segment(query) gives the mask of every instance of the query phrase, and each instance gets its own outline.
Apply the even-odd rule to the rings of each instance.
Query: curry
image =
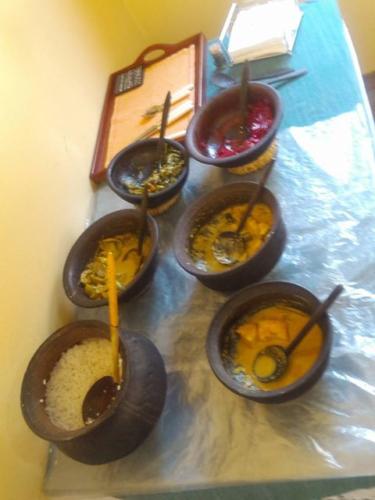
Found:
[[[100,240],[94,257],[90,260],[81,274],[80,281],[86,294],[92,299],[102,299],[107,298],[108,294],[107,281],[107,258],[108,252],[112,252],[115,260],[117,290],[120,292],[128,286],[134,279],[136,275],[142,267],[144,258],[147,257],[151,249],[151,240],[149,236],[146,236],[143,244],[142,259],[138,253],[138,236],[134,233],[127,233],[111,237]]]
[[[221,272],[227,270],[230,266],[220,263],[215,257],[213,250],[214,243],[220,234],[226,231],[236,231],[242,216],[247,208],[247,204],[238,204],[226,208],[211,217],[206,223],[199,227],[192,233],[190,247],[190,254],[197,268],[204,271],[213,272]],[[244,252],[238,256],[238,262],[244,262],[254,255],[261,247],[264,243],[271,229],[273,221],[272,211],[268,205],[261,203],[255,205],[250,216],[248,217],[240,234],[244,241]]]
[[[133,179],[129,178],[123,181],[124,185],[131,194],[142,195],[145,187],[147,187],[149,193],[155,193],[163,190],[175,184],[183,171],[185,163],[185,159],[182,153],[177,149],[167,145],[165,154],[160,165],[157,159],[153,163],[153,169],[151,175],[145,179],[141,180],[135,177]]]
[[[233,326],[232,331],[234,342],[232,354],[234,368],[233,373],[243,375],[245,379],[262,390],[269,391],[279,389],[294,383],[302,377],[310,370],[317,360],[321,350],[323,341],[323,333],[319,326],[315,325],[297,347],[290,357],[287,370],[280,378],[271,382],[263,383],[259,382],[253,373],[253,364],[258,353],[267,346],[274,345],[279,345],[285,348],[298,334],[302,328],[308,321],[310,316],[301,310],[282,304],[276,304],[245,316]],[[271,366],[263,366],[265,372],[273,371]],[[272,359],[268,359],[267,363],[272,363]]]

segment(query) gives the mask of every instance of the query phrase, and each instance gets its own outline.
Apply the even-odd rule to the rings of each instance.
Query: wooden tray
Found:
[[[171,45],[165,44],[155,44],[145,49],[133,64],[110,75],[101,118],[90,175],[91,179],[96,182],[104,181],[106,169],[111,159],[122,149],[139,138],[146,131],[160,122],[160,113],[147,120],[142,119],[143,114],[150,106],[163,103],[166,93],[170,90],[172,94],[191,83],[192,89],[186,97],[172,106],[170,116],[176,111],[178,115],[181,109],[187,110],[183,116],[169,125],[166,131],[166,136],[174,137],[178,140],[184,140],[186,127],[197,108],[203,104],[205,87],[204,77],[206,40],[202,34],[198,34],[179,43]],[[116,95],[115,90],[119,75],[140,66],[144,68],[143,84],[124,93]]]

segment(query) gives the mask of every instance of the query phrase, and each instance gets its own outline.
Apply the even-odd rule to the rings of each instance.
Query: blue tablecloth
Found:
[[[307,75],[279,87],[284,105],[284,116],[281,127],[286,128],[293,126],[304,126],[351,111],[360,103],[367,99],[364,94],[362,78],[359,72],[356,57],[353,53],[350,40],[347,36],[346,29],[337,5],[336,0],[318,0],[318,1],[301,5],[304,13],[293,51],[292,56],[282,56],[251,62],[250,66],[251,72],[254,78],[287,66],[297,69],[305,68],[309,71]],[[221,90],[210,82],[214,66],[212,58],[208,53],[207,62],[207,98],[209,99]],[[229,74],[240,79],[241,64],[233,67]]]

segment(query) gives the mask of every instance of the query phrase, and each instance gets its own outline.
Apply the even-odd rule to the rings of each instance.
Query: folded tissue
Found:
[[[253,0],[249,2],[243,2],[238,5],[229,38],[228,52],[234,64],[242,62],[245,60],[255,60],[284,54],[291,53],[297,33],[303,14],[296,0]]]

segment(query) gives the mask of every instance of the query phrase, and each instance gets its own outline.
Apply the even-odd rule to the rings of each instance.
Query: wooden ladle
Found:
[[[144,158],[133,159],[122,179],[123,185],[134,185],[137,187],[142,187],[147,183],[147,179],[151,176],[155,169],[159,169],[164,160],[165,154],[165,132],[167,127],[169,114],[171,103],[171,92],[168,92],[164,102],[160,128],[160,133],[156,151],[156,158],[153,156],[150,161],[145,162]]]
[[[265,170],[255,191],[249,200],[247,208],[241,218],[236,230],[234,231],[225,231],[219,234],[213,244],[212,248],[215,259],[220,263],[226,265],[232,265],[238,262],[239,258],[244,252],[246,248],[246,243],[241,233],[244,226],[254,207],[257,202],[265,184],[266,183],[274,165],[276,159],[273,159],[269,166]]]
[[[122,260],[126,260],[132,252],[136,252],[139,257],[139,268],[142,264],[144,259],[143,252],[143,246],[147,228],[147,221],[148,199],[148,190],[146,185],[143,190],[143,193],[140,210],[140,221],[138,233],[138,243],[137,248],[132,248],[126,252],[122,259]]]
[[[266,347],[259,352],[256,357],[253,364],[253,373],[256,379],[263,383],[267,383],[279,379],[285,372],[288,366],[289,358],[292,353],[310,331],[314,325],[318,322],[329,308],[343,291],[343,285],[337,285],[325,301],[319,305],[308,321],[295,338],[290,343],[286,348],[279,345],[271,345]]]
[[[250,77],[249,72],[249,64],[247,60],[244,63],[241,80],[240,97],[240,109],[241,121],[238,132],[240,140],[243,142],[247,139],[249,134],[248,127],[248,117],[249,87],[249,81]]]
[[[113,371],[112,376],[106,376],[101,378],[94,383],[86,394],[82,407],[82,412],[83,420],[86,425],[95,420],[98,416],[102,414],[111,403],[115,397],[118,385],[121,383],[121,373],[119,353],[119,334],[118,330],[119,322],[116,281],[115,278],[115,261],[112,252],[108,252],[107,260],[108,264],[107,278],[108,284],[109,316],[110,333],[112,350],[112,359]]]
[[[166,96],[163,107],[162,117],[161,122],[159,139],[157,145],[157,161],[159,170],[165,158],[165,134],[168,122],[168,118],[171,104],[171,92],[169,91]]]
[[[143,246],[147,228],[147,221],[148,199],[148,190],[146,185],[143,191],[143,195],[141,204],[140,225],[138,236],[138,243],[137,252],[140,258],[140,265],[143,261]]]
[[[239,117],[236,112],[235,122],[225,133],[225,139],[236,140],[242,143],[249,137],[249,127],[248,123],[249,109],[249,102],[250,98],[249,93],[250,70],[248,61],[244,61],[242,70],[239,97]]]

